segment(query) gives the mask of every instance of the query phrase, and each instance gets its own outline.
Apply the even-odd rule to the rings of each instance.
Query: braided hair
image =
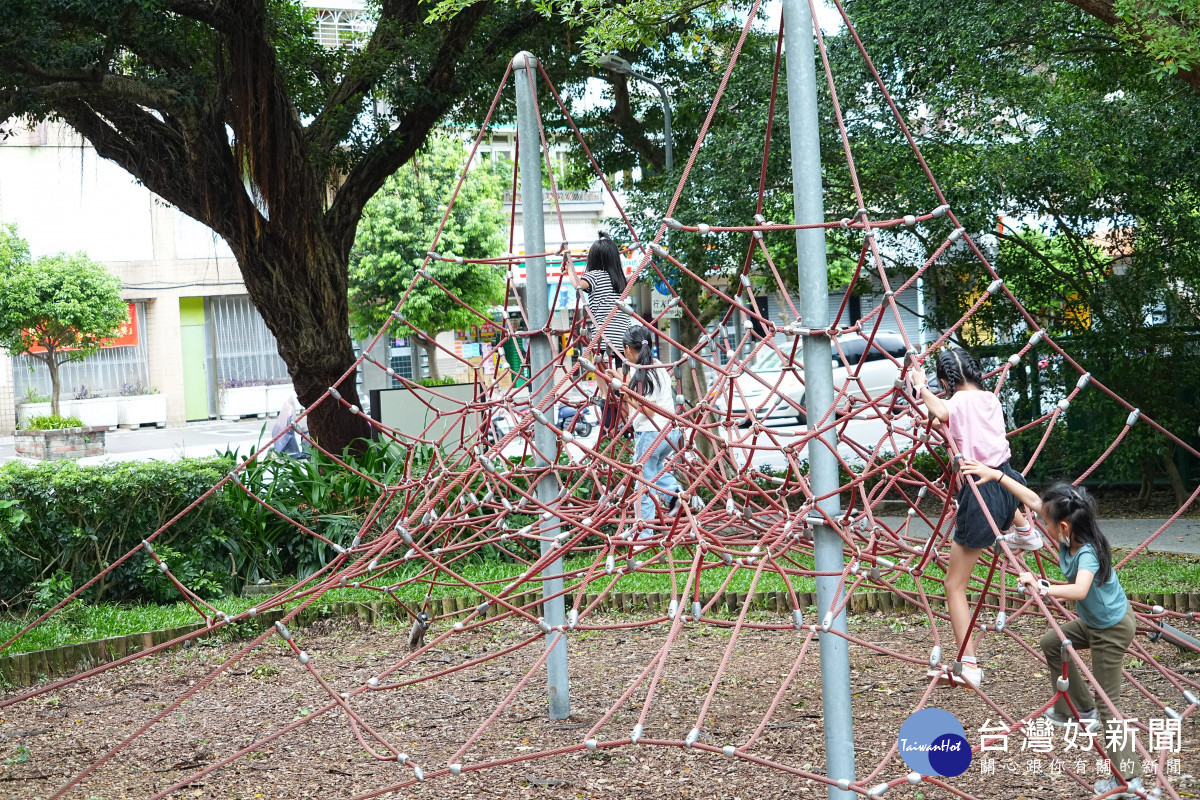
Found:
[[[936,373],[939,381],[946,392],[947,397],[953,394],[967,382],[978,387],[982,387],[982,372],[979,363],[970,353],[963,349],[955,347],[946,349],[939,355],[936,366]]]
[[[1058,483],[1046,490],[1042,497],[1042,515],[1049,526],[1064,522],[1069,525],[1073,539],[1082,544],[1092,544],[1100,567],[1095,579],[1098,585],[1107,582],[1112,573],[1112,558],[1109,542],[1099,529],[1097,517],[1098,512],[1096,502],[1083,488],[1067,483]]]
[[[623,339],[623,347],[632,348],[637,354],[636,364],[638,368],[634,369],[629,380],[629,387],[644,396],[650,394],[658,387],[658,382],[662,379],[657,370],[652,369],[654,345],[654,337],[652,331],[644,326],[635,324],[626,329]]]

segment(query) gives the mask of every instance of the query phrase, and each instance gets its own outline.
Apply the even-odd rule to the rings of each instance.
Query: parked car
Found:
[[[728,408],[735,417],[743,417],[742,428],[752,424],[746,412],[751,411],[758,420],[776,424],[807,424],[804,408],[803,362],[800,358],[785,367],[777,352],[770,350],[761,353],[731,380],[718,380],[708,398],[722,413]],[[899,376],[906,350],[903,339],[897,332],[877,332],[868,352],[866,338],[854,333],[837,337],[841,353],[835,350],[833,356],[833,380],[835,392],[839,392],[849,382],[848,394],[860,398],[876,396],[891,389]]]

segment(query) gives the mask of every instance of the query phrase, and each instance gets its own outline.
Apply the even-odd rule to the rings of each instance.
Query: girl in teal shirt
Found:
[[[1053,585],[1027,571],[1017,576],[1020,583],[1049,597],[1074,601],[1077,618],[1060,626],[1063,634],[1076,650],[1091,649],[1092,673],[1099,687],[1115,706],[1122,691],[1122,661],[1136,631],[1136,619],[1113,566],[1109,543],[1098,527],[1096,503],[1084,489],[1062,482],[1051,487],[1041,497],[1003,471],[965,459],[963,470],[981,482],[995,481],[1042,518],[1048,537],[1059,546],[1059,564],[1067,582]],[[1039,641],[1048,663],[1050,680],[1057,693],[1054,705],[1044,715],[1054,724],[1063,728],[1075,720],[1105,746],[1114,774],[1095,783],[1095,793],[1116,798],[1134,798],[1142,789],[1141,764],[1134,747],[1132,734],[1118,737],[1121,747],[1110,747],[1106,735],[1112,715],[1098,694],[1090,693],[1073,659],[1068,659],[1068,695],[1078,715],[1073,714],[1064,694],[1057,689],[1057,680],[1061,676],[1062,644],[1054,631],[1048,631]]]

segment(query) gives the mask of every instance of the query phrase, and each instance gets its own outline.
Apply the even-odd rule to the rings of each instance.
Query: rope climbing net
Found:
[[[374,485],[379,495],[347,542],[284,515],[242,478],[271,448],[263,447],[211,489],[235,488],[335,554],[322,569],[241,614],[227,615],[200,597],[156,552],[155,541],[198,502],[108,567],[139,558],[155,563],[206,626],[199,631],[0,700],[0,709],[14,707],[230,625],[273,614],[280,618],[127,732],[115,733],[107,748],[50,796],[66,796],[278,636],[324,701],[309,713],[210,760],[151,796],[164,798],[315,723],[337,718],[368,758],[396,765],[395,780],[361,797],[402,790],[417,782],[536,759],[633,745],[671,747],[728,757],[872,797],[909,782],[939,786],[966,798],[945,779],[910,772],[898,763],[896,744],[851,782],[761,751],[766,732],[796,689],[814,640],[829,635],[910,668],[920,695],[909,711],[921,710],[938,698],[940,678],[926,670],[950,674],[963,652],[941,644],[939,629],[955,497],[963,481],[952,442],[930,421],[910,377],[987,303],[1011,303],[1028,325],[1028,341],[985,376],[999,394],[1010,372],[1047,347],[1078,379],[1044,414],[1009,435],[1045,429],[1024,471],[1032,469],[1064,413],[1081,392],[1099,392],[1129,413],[1126,424],[1100,458],[1074,481],[1086,480],[1139,424],[1195,456],[1200,454],[1090,376],[1028,313],[957,219],[839,3],[843,20],[940,204],[932,209],[874,218],[862,193],[821,29],[813,28],[859,209],[849,218],[808,225],[770,223],[763,218],[765,176],[782,52],[782,29],[771,86],[757,206],[748,225],[678,220],[673,216],[759,7],[756,1],[653,241],[643,243],[624,212],[636,264],[630,280],[691,281],[727,309],[715,330],[692,345],[659,335],[658,356],[678,380],[674,406],[654,408],[656,446],[679,433],[657,476],[645,476],[627,436],[582,435],[583,412],[556,424],[558,408],[594,409],[597,402],[589,376],[603,366],[604,332],[621,313],[656,329],[673,308],[702,331],[697,314],[674,294],[658,316],[639,317],[623,293],[609,317],[596,319],[580,301],[565,328],[531,325],[530,309],[519,308],[525,325],[501,329],[499,343],[527,353],[534,338],[565,337],[568,344],[507,388],[478,376],[471,399],[409,381],[365,351],[355,368],[382,371],[400,382],[425,411],[425,424],[399,429],[367,416],[332,388],[318,401],[364,416],[378,438],[395,443],[402,462],[381,478],[323,449],[298,422],[279,435],[296,435],[338,468]],[[519,699],[541,695],[550,655],[583,633],[602,635],[636,629],[657,637],[655,652],[621,677],[600,712],[558,746],[517,754],[480,749]],[[453,753],[436,761],[406,752],[372,713],[370,702],[379,692],[399,695],[491,662],[515,671],[510,689],[494,698]],[[410,644],[367,680],[339,684],[306,650],[296,620],[333,591],[348,587],[371,592],[414,624]],[[855,274],[829,326],[812,330],[784,292],[787,325],[767,316],[749,276],[752,263],[765,264],[765,279],[786,286],[768,246],[800,229],[839,229],[862,240]],[[1028,569],[1043,576],[1058,556],[1046,549],[1027,557],[1000,542],[983,556],[984,575],[973,577],[972,631],[1015,641],[1034,666],[1044,659],[1016,630],[1022,617],[1040,620],[1059,636],[1073,613],[1056,600],[1012,589],[1011,577]],[[794,637],[795,658],[741,741],[717,742],[707,731],[722,685],[735,680],[735,653],[748,632]],[[898,300],[951,249],[970,251],[994,280],[971,307],[932,343],[910,342]],[[1138,634],[1130,648],[1165,694],[1126,670],[1126,685],[1167,720],[1183,721],[1195,714],[1200,683],[1157,659],[1143,634],[1188,645],[1176,625],[1194,626],[1193,613],[1134,602]],[[927,655],[865,638],[833,622],[867,590],[883,591],[919,610],[929,621],[933,648]],[[551,289],[562,293],[570,250],[552,169],[549,190],[564,245],[539,253],[505,254],[476,260],[438,253],[436,237],[421,269],[379,336],[433,340],[404,317],[406,298],[421,281],[440,286],[437,264],[448,261],[513,272],[537,256],[564,267]],[[696,626],[723,627],[728,638],[716,667],[687,675],[697,688],[691,725],[659,715],[669,663]],[[663,245],[670,237],[744,236],[747,255],[738,273],[715,283]],[[805,418],[802,340],[826,336],[840,364],[833,403],[820,418]],[[941,243],[899,286],[890,281],[875,233],[918,225]],[[629,583],[646,574],[670,582],[666,608],[615,621],[599,611]],[[1028,737],[1058,696],[1047,687],[1039,708],[1012,709],[987,693],[986,683],[975,693],[1001,736]],[[491,626],[517,632],[501,645],[459,664],[426,670],[428,654]],[[506,73],[470,152],[473,160],[510,80],[542,80],[601,181],[604,176],[540,63]],[[806,474],[811,448],[829,448],[847,478],[833,493],[815,493]],[[840,572],[814,569],[815,527],[829,525],[844,542]],[[770,583],[782,621],[724,601],[749,576],[747,596]],[[1151,753],[1138,741],[1139,757],[1160,766],[1142,793],[1179,797],[1163,765],[1166,752]],[[487,552],[513,569],[503,578],[472,581],[464,568]],[[1063,677],[1072,660],[1116,719],[1125,717],[1073,648],[1064,648]],[[877,286],[884,300],[859,318],[848,322],[849,299],[858,285]],[[1149,546],[1196,500],[1196,494],[1116,567]],[[811,580],[833,577],[838,589],[812,607]],[[1,647],[1,651],[91,587],[99,575]],[[677,491],[653,485],[670,472],[683,478]],[[543,611],[557,599],[568,611],[559,623]],[[479,599],[467,609],[453,601],[466,591]],[[461,355],[434,341],[443,358],[464,362]],[[1091,782],[1067,765],[1065,773],[1091,791]],[[547,426],[553,430],[553,449],[537,444]],[[882,513],[885,502],[906,509],[897,517]],[[443,227],[462,185],[461,178],[447,205]],[[1104,738],[1096,738],[1097,757],[1107,759]],[[513,167],[514,220],[518,164]],[[1146,721],[1128,722],[1148,734]],[[551,495],[536,489],[552,480]]]

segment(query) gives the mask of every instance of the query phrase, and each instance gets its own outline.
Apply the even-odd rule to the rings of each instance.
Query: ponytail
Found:
[[[1099,528],[1096,502],[1083,488],[1067,483],[1058,483],[1049,488],[1042,496],[1042,516],[1048,524],[1068,523],[1073,538],[1082,544],[1091,544],[1094,548],[1099,566],[1095,579],[1096,585],[1101,585],[1107,582],[1112,573],[1112,557],[1109,543]]]
[[[663,378],[652,368],[653,364],[654,337],[652,332],[647,328],[641,325],[632,325],[626,329],[623,339],[624,347],[631,348],[637,353],[636,368],[632,370],[632,374],[629,381],[630,388],[644,396],[649,394],[659,386],[659,382]]]

